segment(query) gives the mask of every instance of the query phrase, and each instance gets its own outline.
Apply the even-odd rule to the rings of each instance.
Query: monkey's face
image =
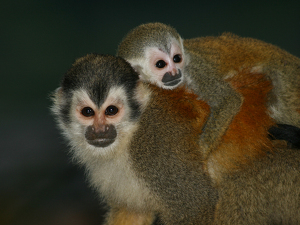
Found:
[[[54,99],[54,104],[53,111],[57,116],[60,127],[73,148],[76,157],[83,161],[88,157],[103,156],[107,157],[110,153],[118,151],[117,145],[126,144],[126,138],[135,126],[139,113],[139,103],[134,99],[133,95],[138,77],[129,64],[122,60],[122,65],[119,61],[111,62],[111,57],[104,60],[102,56],[98,56],[85,62],[81,58],[67,73],[63,80],[62,87],[57,90]]]
[[[168,89],[172,89],[176,88],[179,84],[183,82],[183,78],[185,62],[185,57],[184,52],[182,46],[177,40],[172,40],[168,47],[168,48],[151,47],[147,47],[145,50],[144,59],[140,60],[140,65],[137,65],[133,62],[130,63],[136,68],[139,73],[142,80],[149,81],[154,84],[163,88]]]
[[[125,111],[131,111],[126,106],[126,95],[124,90],[120,87],[121,88],[112,88],[109,92],[107,97],[100,106],[99,106],[89,98],[88,94],[84,90],[76,91],[74,92],[71,109],[72,109],[71,114],[72,120],[75,124],[75,125],[79,124],[82,129],[81,133],[82,133],[87,143],[95,147],[99,147],[104,148],[114,143],[117,137],[117,125],[129,120],[128,115],[125,115]]]

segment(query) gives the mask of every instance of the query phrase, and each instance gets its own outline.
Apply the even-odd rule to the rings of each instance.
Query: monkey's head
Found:
[[[124,141],[131,128],[134,129],[135,122],[139,116],[140,112],[140,104],[134,96],[134,92],[139,78],[137,74],[127,62],[121,58],[105,55],[90,54],[77,60],[65,75],[61,83],[61,87],[56,90],[53,99],[54,102],[52,110],[56,117],[59,126],[73,148],[75,154],[79,159],[84,160],[85,156],[95,156],[97,155],[106,156],[114,150],[114,145],[121,145],[120,141]]]
[[[187,61],[183,46],[183,42],[180,36],[174,28],[161,23],[147,23],[139,26],[129,32],[119,45],[117,55],[127,60],[139,74],[141,79],[152,83],[166,89],[172,89],[178,86],[183,81],[184,69]]]

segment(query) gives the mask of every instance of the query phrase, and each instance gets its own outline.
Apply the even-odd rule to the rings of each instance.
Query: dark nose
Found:
[[[93,126],[89,126],[86,131],[85,136],[85,137],[88,142],[89,143],[97,147],[105,147],[109,145],[114,142],[117,135],[117,133],[115,127],[112,125],[105,125],[104,124],[103,129],[95,129],[95,127]]]
[[[169,72],[165,73],[162,79],[162,82],[166,85],[171,82],[172,83],[173,83],[172,81],[179,79],[182,77],[181,71],[179,69],[178,73],[177,73],[174,75],[173,76],[171,72]]]

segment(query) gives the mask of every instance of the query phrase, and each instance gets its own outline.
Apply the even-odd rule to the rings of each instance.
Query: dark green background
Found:
[[[226,30],[242,36],[254,37],[279,46],[300,57],[300,1],[258,1],[254,0],[250,1],[137,1],[127,0],[109,1],[49,0],[43,1],[27,0],[25,1],[1,1],[0,8],[0,58],[1,77],[0,88],[0,141],[1,145],[0,156],[0,224],[41,224],[45,225],[74,224],[99,224],[102,212],[94,195],[83,178],[83,171],[72,165],[65,145],[58,132],[49,111],[50,102],[49,95],[59,84],[60,79],[75,59],[91,52],[115,54],[119,42],[129,30],[142,23],[160,21],[174,26],[184,38],[221,34]]]

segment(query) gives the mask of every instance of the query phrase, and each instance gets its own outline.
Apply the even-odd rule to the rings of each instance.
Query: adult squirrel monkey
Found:
[[[175,29],[162,23],[148,23],[136,27],[125,36],[118,48],[117,55],[127,60],[139,74],[141,79],[166,89],[173,89],[182,84],[186,85],[197,94],[199,98],[207,102],[210,107],[210,115],[203,130],[199,143],[205,158],[219,145],[221,139],[235,115],[238,113],[243,102],[243,97],[235,89],[229,80],[241,72],[252,73],[262,73],[271,79],[273,88],[269,95],[268,109],[272,118],[279,124],[286,124],[300,127],[300,59],[275,46],[250,38],[242,38],[232,34],[226,33],[218,37],[207,37],[183,40]]]
[[[77,60],[65,75],[59,87],[54,94],[52,110],[64,135],[69,142],[75,158],[86,168],[90,183],[99,193],[111,208],[106,217],[106,225],[151,225],[157,216],[164,225],[184,224],[290,224],[300,224],[300,188],[300,150],[274,148],[267,131],[274,123],[265,111],[264,98],[268,91],[258,92],[257,86],[263,85],[265,90],[270,90],[270,83],[260,74],[253,74],[252,79],[240,84],[239,79],[230,81],[244,98],[245,102],[225,133],[218,152],[222,155],[222,149],[240,148],[253,149],[245,158],[253,157],[250,163],[245,163],[238,169],[222,173],[222,179],[215,183],[215,176],[210,170],[218,171],[220,156],[211,154],[212,160],[206,165],[198,140],[205,122],[209,116],[209,106],[195,95],[182,87],[174,90],[168,90],[140,81],[138,75],[126,61],[119,57],[91,54]],[[252,100],[262,100],[256,107],[248,107]],[[257,142],[253,144],[252,137]],[[231,154],[238,154],[236,150]],[[267,151],[274,151],[273,155]],[[244,136],[244,141],[239,140]],[[238,162],[239,157],[233,162]]]

